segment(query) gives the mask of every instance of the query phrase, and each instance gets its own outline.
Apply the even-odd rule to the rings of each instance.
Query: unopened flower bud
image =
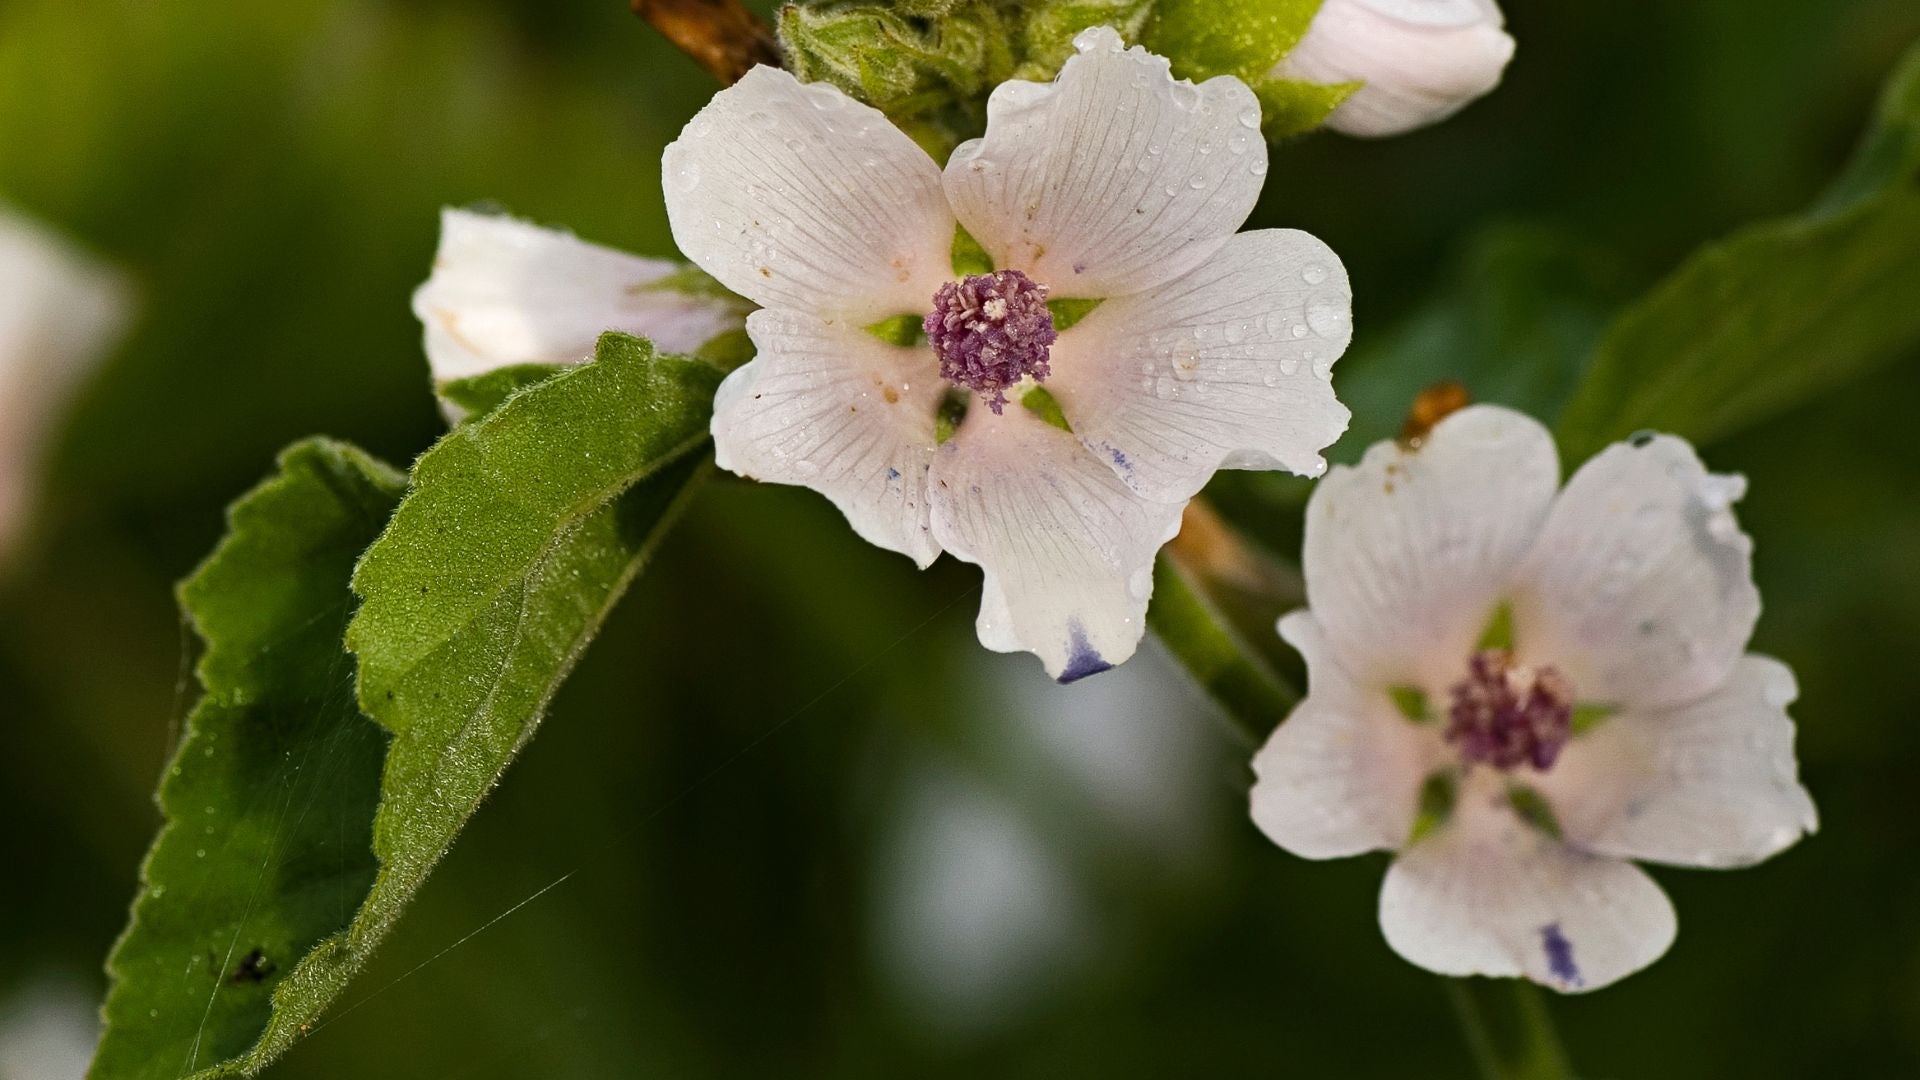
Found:
[[[1504,19],[1494,0],[1325,0],[1304,37],[1273,71],[1276,76],[1322,84],[1358,82],[1363,84],[1330,115],[1327,126],[1344,134],[1361,137],[1394,136],[1441,121],[1497,86],[1514,50],[1514,41],[1502,28]]]

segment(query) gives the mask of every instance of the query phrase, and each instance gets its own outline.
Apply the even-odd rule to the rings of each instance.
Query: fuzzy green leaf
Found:
[[[1262,76],[1252,79],[1249,84],[1260,101],[1262,110],[1262,133],[1270,140],[1279,140],[1306,134],[1319,128],[1342,102],[1362,85],[1358,82],[1325,85],[1291,79]]]
[[[341,636],[354,602],[347,584],[354,562],[377,535],[402,495],[404,477],[349,446],[317,438],[291,446],[280,458],[278,473],[231,507],[226,538],[179,590],[181,605],[207,647],[196,669],[203,690],[157,796],[166,821],[147,859],[130,925],[107,963],[114,983],[105,1008],[107,1026],[91,1074],[97,1080],[229,1076],[257,1072],[285,1043],[263,1037],[271,1020],[282,1031],[314,1021],[338,985],[344,929],[378,871],[370,838],[387,738],[354,704]]]
[[[469,421],[481,418],[495,409],[514,393],[544,381],[566,369],[557,365],[529,363],[502,367],[468,378],[447,381],[436,388],[438,395],[449,403],[466,412]]]
[[[1639,429],[1656,429],[1704,443],[1747,427],[1920,346],[1920,211],[1920,45],[1905,58],[1883,98],[1879,114],[1854,164],[1824,199],[1804,214],[1751,226],[1700,250],[1616,321],[1599,347],[1588,376],[1560,419],[1558,434],[1565,459],[1574,463]]]
[[[1219,75],[1235,75],[1250,83],[1263,79],[1304,35],[1323,0],[1160,0],[1144,30],[1143,44],[1171,60],[1175,74],[1197,81]]]
[[[718,370],[700,361],[658,354],[642,339],[609,332],[600,339],[596,360],[511,398],[495,413],[446,437],[416,463],[408,496],[354,573],[353,586],[364,602],[347,631],[347,644],[359,661],[358,692],[362,708],[394,734],[373,838],[382,869],[353,932],[353,945],[367,947],[384,933],[539,722],[546,704],[671,520],[703,463],[693,451],[704,441]]]
[[[1008,6],[1019,21],[1019,64],[1015,77],[1039,81],[1050,80],[1074,53],[1073,40],[1080,32],[1095,26],[1112,26],[1127,42],[1137,42],[1155,6],[1154,0],[1023,0]]]

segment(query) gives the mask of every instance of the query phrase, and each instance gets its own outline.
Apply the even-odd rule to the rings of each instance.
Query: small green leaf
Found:
[[[1397,686],[1389,688],[1388,693],[1396,708],[1406,720],[1416,723],[1423,723],[1432,719],[1427,694],[1421,689],[1411,686]]]
[[[1148,626],[1203,690],[1223,709],[1229,720],[1255,744],[1262,742],[1299,702],[1299,695],[1249,646],[1210,597],[1198,576],[1184,567],[1170,551],[1162,551],[1154,566],[1154,594],[1147,615]]]
[[[995,269],[991,257],[980,244],[963,226],[956,224],[955,233],[951,246],[951,268],[957,278],[991,273]]]
[[[1043,387],[1035,386],[1028,390],[1021,400],[1021,404],[1028,410],[1051,425],[1064,431],[1071,432],[1072,428],[1054,396]]]
[[[1520,784],[1511,784],[1507,791],[1509,805],[1524,822],[1556,840],[1562,839],[1562,832],[1549,803],[1535,788]]]
[[[1731,434],[1920,347],[1920,210],[1920,45],[1909,51],[1882,100],[1880,113],[1854,164],[1825,199],[1803,214],[1754,225],[1697,251],[1652,292],[1621,315],[1602,341],[1586,378],[1560,418],[1557,433],[1564,459],[1574,463],[1639,429],[1660,429],[1702,444]]]
[[[1089,315],[1105,301],[1099,298],[1060,298],[1047,301],[1047,306],[1052,316],[1055,330],[1059,332],[1064,332]]]
[[[902,314],[875,322],[863,328],[869,333],[885,342],[897,346],[912,346],[924,340],[923,316]]]
[[[1009,7],[1019,22],[1020,62],[1015,74],[1018,78],[1041,81],[1052,79],[1074,51],[1073,40],[1080,32],[1095,26],[1112,26],[1127,42],[1137,42],[1156,0],[1021,0]]]
[[[492,411],[514,393],[548,379],[566,369],[560,365],[537,364],[518,364],[495,369],[476,376],[441,383],[436,389],[439,396],[466,412],[469,421],[479,418]]]
[[[1013,41],[1000,5],[989,0],[966,0],[949,4],[937,19],[897,9],[894,4],[857,0],[829,5],[786,4],[780,11],[776,27],[792,71],[803,81],[827,81],[897,120],[954,117],[975,110],[992,87],[1010,76],[1014,68]]]
[[[1514,646],[1514,631],[1512,606],[1503,602],[1494,611],[1476,645],[1477,651],[1498,650],[1511,651]]]
[[[1450,819],[1458,796],[1458,781],[1453,771],[1448,769],[1434,772],[1425,780],[1419,793],[1416,818],[1409,835],[1408,843],[1412,844],[1429,835],[1442,826]]]
[[[1572,735],[1581,735],[1591,730],[1618,713],[1618,706],[1593,703],[1581,703],[1574,707],[1570,720],[1570,731]]]
[[[196,668],[202,691],[157,796],[165,821],[144,865],[130,924],[107,961],[112,984],[105,1008],[106,1028],[90,1075],[98,1080],[253,1075],[285,1047],[288,1032],[315,1019],[360,959],[344,947],[342,933],[378,871],[370,839],[387,739],[358,709],[348,689],[351,664],[340,645],[353,602],[347,581],[358,555],[379,533],[405,487],[401,474],[345,444],[313,438],[282,453],[278,473],[232,506],[226,538],[178,591],[182,608],[207,647]]]

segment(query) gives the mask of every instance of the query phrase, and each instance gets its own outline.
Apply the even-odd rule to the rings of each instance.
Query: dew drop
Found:
[[[1293,358],[1282,358],[1279,363],[1280,372],[1282,376],[1290,377],[1296,374],[1299,368],[1300,361]]]
[[[749,124],[764,128],[771,128],[777,125],[777,119],[769,113],[757,110],[749,113],[746,119]]]
[[[1302,272],[1302,277],[1305,282],[1311,285],[1321,284],[1327,278],[1327,272],[1325,268],[1316,264],[1306,266]]]
[[[1268,170],[1268,163],[1264,160],[1257,159],[1249,165],[1249,170],[1252,175],[1259,176],[1265,175]]]
[[[1291,326],[1290,331],[1291,336],[1296,339],[1300,339],[1304,338],[1308,335],[1309,331],[1308,327],[1304,324],[1296,323]]]
[[[1205,177],[1202,174],[1196,173],[1190,178],[1188,186],[1194,190],[1201,190],[1206,186],[1207,182]]]
[[[1239,123],[1244,127],[1250,129],[1256,129],[1260,126],[1261,116],[1259,109],[1255,108],[1249,108],[1242,111],[1238,117]]]
[[[1324,338],[1339,338],[1349,331],[1350,315],[1344,305],[1332,300],[1317,300],[1309,305],[1307,312],[1307,321],[1313,332]]]

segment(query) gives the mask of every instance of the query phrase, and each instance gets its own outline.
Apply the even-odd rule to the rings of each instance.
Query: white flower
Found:
[[[1397,849],[1381,895],[1380,918],[1388,944],[1411,962],[1448,975],[1522,976],[1566,992],[1604,986],[1658,959],[1675,935],[1675,915],[1664,893],[1629,859],[1696,867],[1739,867],[1771,857],[1817,826],[1814,806],[1798,780],[1787,706],[1797,694],[1792,673],[1778,661],[1744,652],[1760,608],[1750,569],[1750,544],[1729,509],[1745,488],[1741,477],[1709,474],[1685,440],[1655,435],[1612,446],[1586,463],[1556,495],[1560,471],[1552,438],[1536,421],[1502,408],[1473,406],[1441,421],[1418,449],[1380,443],[1355,468],[1335,468],[1309,501],[1303,559],[1309,608],[1284,617],[1280,631],[1308,660],[1310,694],[1256,756],[1252,818],[1276,844],[1309,859]]]
[[[126,324],[131,307],[128,288],[118,276],[50,232],[0,207],[0,562],[4,560],[26,526],[45,446],[58,424],[69,398],[108,350]]]
[[[1274,75],[1322,84],[1364,83],[1336,108],[1326,125],[1351,136],[1372,137],[1396,135],[1441,121],[1496,87],[1514,50],[1514,41],[1502,28],[1505,20],[1494,0],[1325,0],[1304,37],[1273,71]]]
[[[758,355],[720,388],[713,427],[720,465],[755,479],[808,486],[830,497],[864,539],[929,565],[943,549],[985,570],[978,631],[989,649],[1036,652],[1052,675],[1068,681],[1127,659],[1141,638],[1155,551],[1178,530],[1182,507],[1220,467],[1324,469],[1319,452],[1344,430],[1348,413],[1333,397],[1328,370],[1350,338],[1350,295],[1339,259],[1310,235],[1277,229],[1234,234],[1255,203],[1267,165],[1256,98],[1239,80],[1174,81],[1166,63],[1101,28],[1085,31],[1055,83],[1005,82],[990,96],[987,136],[961,145],[943,170],[880,114],[827,85],[803,85],[781,70],[758,68],[702,109],[664,156],[667,208],[679,248],[721,282],[765,307],[747,320]],[[987,251],[998,271],[960,280],[952,265],[957,221]],[[907,347],[863,329],[901,315],[922,323],[931,339]],[[1103,301],[1058,337],[1044,303],[1070,298]],[[953,386],[974,391],[958,431],[942,443],[938,413]],[[1070,433],[1016,400],[1039,380],[1064,414]]]
[[[662,280],[685,268],[678,263],[634,256],[507,216],[449,208],[442,211],[441,238],[430,277],[413,295],[413,309],[425,328],[425,348],[436,385],[519,364],[575,364],[590,359],[600,333],[615,329],[648,338],[664,352],[691,352],[726,330],[738,328],[741,316],[734,302],[659,287]]]

